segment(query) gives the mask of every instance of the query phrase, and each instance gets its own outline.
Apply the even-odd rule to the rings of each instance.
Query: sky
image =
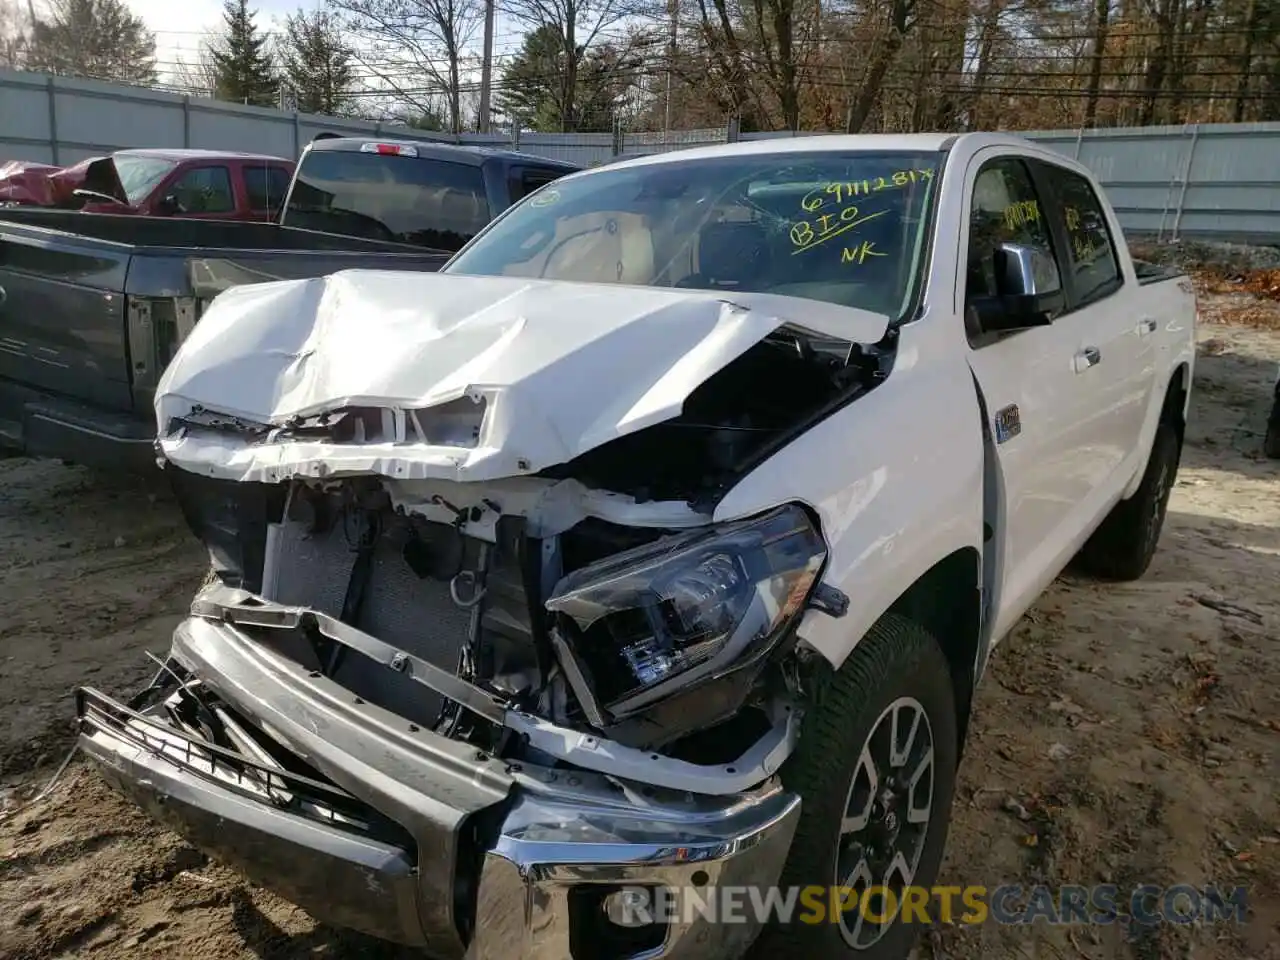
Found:
[[[223,0],[125,0],[126,5],[155,33],[157,45],[157,66],[163,79],[168,79],[176,61],[194,62],[204,38],[209,31],[219,29],[222,22]],[[323,0],[251,0],[251,6],[257,10],[256,23],[261,31],[283,30],[285,16],[300,9],[311,10],[323,5]],[[521,40],[500,12],[495,19],[495,60],[500,65],[518,49]],[[480,30],[477,30],[476,45],[480,43]]]

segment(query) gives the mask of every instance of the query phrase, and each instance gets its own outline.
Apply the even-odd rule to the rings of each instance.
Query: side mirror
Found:
[[[994,251],[994,263],[998,293],[995,297],[984,297],[969,305],[976,313],[976,320],[981,332],[1008,332],[1051,323],[1053,318],[1066,305],[1061,276],[1056,262],[1051,256],[1036,248],[1015,243],[1003,243]]]
[[[995,262],[1001,295],[1016,297],[1041,297],[1062,293],[1061,277],[1055,259],[1037,248],[1005,242],[996,251]]]

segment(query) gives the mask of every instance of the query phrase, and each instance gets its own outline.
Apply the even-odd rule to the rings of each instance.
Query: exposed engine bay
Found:
[[[296,663],[414,725],[470,744],[490,755],[547,766],[564,763],[695,792],[718,793],[767,778],[789,751],[797,730],[801,674],[795,629],[808,606],[839,616],[846,598],[820,584],[827,548],[810,509],[794,502],[730,524],[711,524],[714,502],[755,464],[827,413],[881,383],[892,359],[891,346],[863,347],[783,326],[717,372],[689,394],[680,417],[617,438],[536,476],[472,483],[362,476],[297,479],[271,484],[210,478],[180,469],[169,470],[189,524],[210,550],[216,582],[198,597],[192,612],[229,623]],[[266,445],[298,436],[339,445],[376,440],[382,411],[352,408],[270,431],[204,410],[170,424],[171,432]],[[676,761],[666,782],[637,765],[649,761]]]
[[[680,416],[591,450],[567,464],[544,472],[550,476],[575,478],[590,487],[627,493],[639,500],[687,499],[699,503],[722,492],[763,458],[831,410],[875,386],[889,374],[892,350],[833,340],[785,325],[705,381],[687,397]]]

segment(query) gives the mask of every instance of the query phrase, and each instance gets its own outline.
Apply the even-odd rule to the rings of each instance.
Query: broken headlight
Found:
[[[562,579],[545,607],[563,618],[561,636],[578,673],[598,706],[619,719],[678,689],[737,670],[767,654],[802,610],[826,558],[826,544],[802,507],[788,504],[757,517],[659,540],[581,568]]]

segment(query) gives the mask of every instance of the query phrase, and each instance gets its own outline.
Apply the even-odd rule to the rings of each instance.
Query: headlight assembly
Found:
[[[801,507],[788,504],[757,517],[667,538],[626,551],[580,569],[562,578],[545,607],[563,617],[556,647],[575,661],[565,666],[570,678],[589,687],[587,713],[606,711],[614,720],[623,718],[679,689],[739,670],[765,657],[801,612],[826,559],[826,544]]]

